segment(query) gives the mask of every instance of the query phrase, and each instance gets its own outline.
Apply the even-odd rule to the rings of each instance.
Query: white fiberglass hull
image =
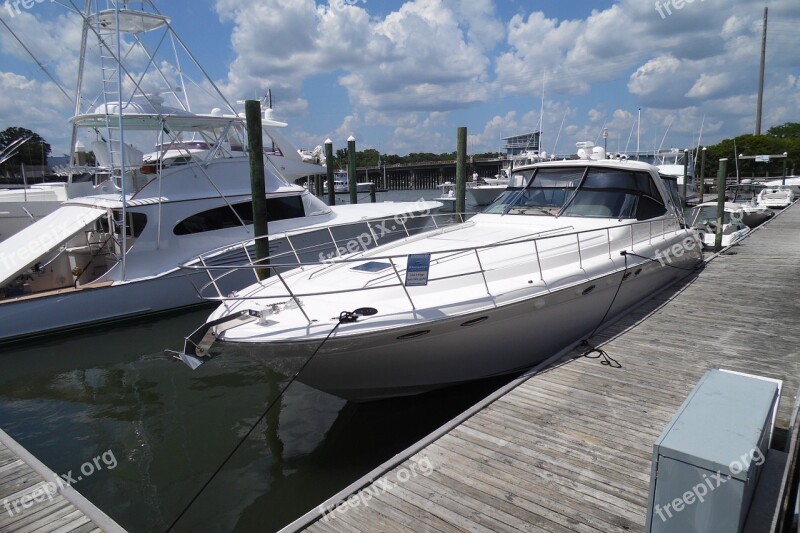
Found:
[[[7,299],[0,302],[0,343],[53,333],[57,331],[100,326],[98,325],[205,303],[198,296],[189,277],[183,271],[161,277],[127,282],[103,283],[85,286],[79,289],[67,289],[39,295],[30,295]],[[204,275],[192,274],[195,283],[203,283]]]
[[[721,243],[721,247],[724,248],[734,245],[745,237],[752,230],[747,225],[738,229],[734,226],[730,226],[726,225],[723,229]],[[706,248],[711,249],[715,248],[716,236],[715,232],[708,232],[704,231],[702,234],[703,246]]]
[[[351,311],[370,302],[379,312],[373,317],[365,317],[352,324],[342,324],[297,378],[305,384],[350,400],[361,401],[414,394],[459,383],[527,369],[573,343],[585,338],[601,323],[627,311],[667,285],[687,275],[700,260],[698,246],[686,246],[679,256],[667,257],[667,267],[657,261],[619,255],[620,249],[606,252],[607,246],[598,242],[595,250],[605,258],[584,259],[583,267],[562,268],[544,271],[545,284],[541,281],[535,266],[529,269],[522,264],[510,267],[507,277],[497,270],[496,282],[488,281],[490,288],[505,287],[502,295],[488,296],[482,282],[462,287],[452,305],[446,301],[449,292],[428,294],[427,305],[412,291],[418,305],[416,312],[397,313],[398,303],[376,291],[354,296],[349,293],[337,294],[338,311]],[[263,327],[253,324],[230,329],[218,336],[218,340],[231,344],[279,368],[286,368],[287,360],[302,363],[320,344],[335,322],[324,323],[321,319],[310,326],[287,327],[286,332],[270,338]],[[652,245],[637,244],[635,253],[650,257],[687,240],[688,232],[682,231],[654,239]],[[300,297],[310,316],[315,319],[313,297]],[[279,324],[283,317],[279,314],[265,316],[266,324]],[[221,308],[211,315],[210,321],[226,313]],[[567,259],[563,249],[557,258]]]
[[[500,308],[432,322],[424,322],[355,338],[333,337],[300,374],[298,380],[310,386],[352,401],[368,401],[391,397],[416,394],[464,382],[526,370],[561,350],[587,337],[600,322],[614,300],[606,321],[626,311],[651,296],[659,289],[683,277],[687,272],[651,263],[641,266],[640,275],[625,280],[614,299],[623,271],[549,294],[529,299]],[[307,341],[289,346],[270,344],[250,347],[248,351],[258,357],[277,362],[290,350],[299,362],[308,357],[320,343]],[[600,286],[586,295],[582,293],[592,285]],[[424,331],[429,332],[416,338],[412,335]],[[683,268],[690,268],[691,262],[684,262]],[[399,340],[404,334],[412,338]]]
[[[468,187],[467,190],[474,200],[475,204],[479,206],[487,205],[494,201],[507,187],[504,185],[484,185],[482,186],[478,186]]]

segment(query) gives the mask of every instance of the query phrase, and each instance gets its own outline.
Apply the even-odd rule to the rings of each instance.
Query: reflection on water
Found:
[[[195,371],[164,357],[163,349],[182,349],[182,339],[210,314],[210,308],[160,318],[5,348],[0,353],[0,426],[57,473],[77,472],[82,464],[110,449],[119,462],[114,470],[101,470],[83,479],[74,487],[130,531],[164,531],[252,426],[287,380],[237,350],[228,350]],[[415,397],[354,405],[296,382],[292,384],[275,410],[271,411],[176,526],[176,531],[241,531],[278,529],[434,429],[505,382],[492,380]],[[419,191],[404,192],[416,200]]]

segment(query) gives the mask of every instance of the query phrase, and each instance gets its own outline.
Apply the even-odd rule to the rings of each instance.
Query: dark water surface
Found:
[[[165,531],[264,411],[287,379],[235,350],[221,349],[222,354],[193,372],[163,355],[163,349],[182,349],[182,337],[202,323],[211,311],[211,307],[169,316],[0,348],[0,426],[57,473],[79,475],[81,466],[97,457],[114,458],[115,462],[96,462],[95,471],[79,480],[74,487],[130,531]],[[355,405],[295,382],[176,526],[176,531],[272,531],[280,528],[501,386],[507,380],[491,380],[409,398]],[[388,192],[389,198],[399,201],[435,197],[439,191]]]

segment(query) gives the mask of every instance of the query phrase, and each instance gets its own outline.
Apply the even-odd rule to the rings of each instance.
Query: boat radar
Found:
[[[606,154],[604,148],[595,146],[593,142],[589,141],[585,141],[581,142],[577,142],[576,146],[578,149],[577,154],[579,158],[583,160],[601,160],[606,158]]]

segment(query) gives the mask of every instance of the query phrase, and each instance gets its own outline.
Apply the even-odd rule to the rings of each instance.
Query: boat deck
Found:
[[[790,439],[790,461],[795,461],[798,388],[800,384],[800,329],[796,328],[800,307],[800,206],[794,205],[752,233],[736,247],[711,259],[704,270],[675,289],[663,292],[591,339],[622,366],[618,369],[582,355],[585,349],[575,349],[559,358],[557,363],[516,381],[322,504],[286,528],[314,531],[503,531],[512,530],[561,531],[641,531],[645,526],[653,444],[694,386],[708,369],[722,368],[784,380],[776,423],[778,440]],[[764,520],[773,521],[778,514],[772,507]],[[763,521],[757,530],[770,530]]]
[[[0,532],[28,533],[33,532],[84,533],[95,532],[122,533],[126,531],[72,488],[67,486],[57,492],[55,483],[46,487],[48,482],[54,482],[57,476],[4,432],[0,430],[0,509]]]

